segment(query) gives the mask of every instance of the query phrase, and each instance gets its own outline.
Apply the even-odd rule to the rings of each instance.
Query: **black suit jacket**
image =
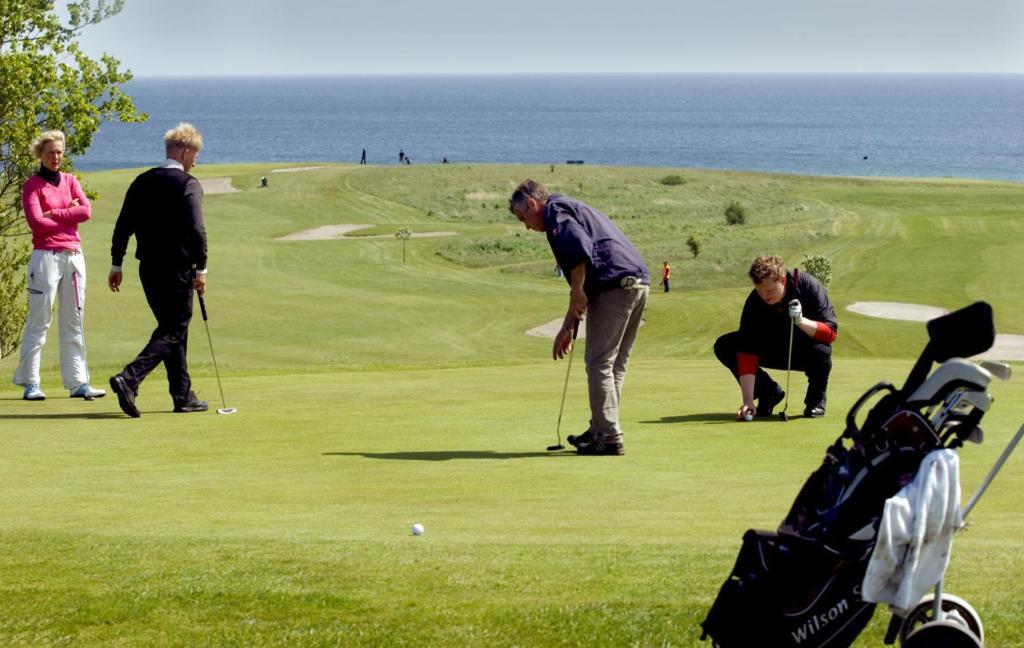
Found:
[[[161,167],[145,171],[135,179],[128,190],[113,232],[111,252],[113,266],[121,266],[129,240],[134,234],[137,241],[135,257],[148,265],[174,272],[186,271],[190,269],[205,270],[207,262],[207,239],[202,214],[203,191],[199,181],[181,169]]]

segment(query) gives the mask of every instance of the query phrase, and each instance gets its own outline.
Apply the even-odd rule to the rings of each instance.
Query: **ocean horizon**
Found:
[[[154,165],[162,159],[162,134],[180,121],[191,121],[204,132],[203,163],[357,162],[365,147],[369,164],[397,164],[400,149],[416,164],[440,162],[444,157],[453,163],[585,164],[747,170],[798,174],[1024,180],[1024,75],[1002,74],[640,74],[359,75],[278,77],[150,77],[133,79],[124,88],[150,120],[141,124],[104,123],[87,153],[75,159],[76,168],[86,171]]]

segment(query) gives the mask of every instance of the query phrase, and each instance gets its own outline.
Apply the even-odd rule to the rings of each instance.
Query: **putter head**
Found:
[[[550,452],[564,450],[566,446],[559,444],[555,445],[549,446],[545,449]]]
[[[225,408],[216,409],[218,414],[233,414],[237,412],[237,408],[233,407],[229,407]]]

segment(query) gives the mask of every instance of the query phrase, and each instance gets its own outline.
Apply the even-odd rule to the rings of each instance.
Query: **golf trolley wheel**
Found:
[[[977,645],[981,646],[984,642],[983,626],[979,615],[967,601],[954,595],[942,594],[942,609],[945,616],[943,621],[955,624],[962,628],[966,628],[978,641]],[[934,622],[934,594],[928,594],[910,611],[904,619],[899,632],[900,644],[904,646],[911,645],[925,645],[923,644],[907,644],[908,639],[914,634],[915,630],[927,624]]]
[[[916,628],[909,635],[901,644],[905,648],[982,648],[983,644],[975,634],[957,621],[944,620],[928,622]]]

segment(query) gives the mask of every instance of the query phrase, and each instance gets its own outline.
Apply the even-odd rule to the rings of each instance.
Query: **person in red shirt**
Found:
[[[666,293],[670,291],[670,285],[671,271],[668,260],[663,262],[662,279],[663,289]]]
[[[791,369],[805,373],[808,381],[804,413],[807,417],[822,417],[825,412],[827,386],[832,365],[831,348],[836,338],[838,327],[834,308],[823,285],[813,276],[795,269],[787,272],[782,258],[777,256],[762,256],[755,259],[748,273],[755,286],[747,298],[741,316],[739,330],[720,336],[713,347],[716,356],[735,376],[741,388],[742,404],[737,413],[737,419],[743,419],[748,413],[758,416],[768,416],[785,395],[781,387],[764,371],[764,367],[785,370],[787,366],[791,323],[794,329]],[[794,299],[798,304],[789,306]]]
[[[20,351],[20,359],[13,378],[14,384],[24,387],[23,400],[40,401],[46,398],[40,387],[40,368],[41,354],[51,322],[54,303],[59,301],[60,360],[63,384],[73,397],[91,400],[105,395],[105,390],[90,387],[84,336],[84,310],[86,269],[77,226],[91,217],[91,205],[74,175],[60,172],[65,146],[65,133],[55,130],[43,133],[32,145],[32,152],[41,162],[38,172],[25,183],[22,195],[22,204],[26,220],[32,234],[33,250],[28,267],[28,313]]]

